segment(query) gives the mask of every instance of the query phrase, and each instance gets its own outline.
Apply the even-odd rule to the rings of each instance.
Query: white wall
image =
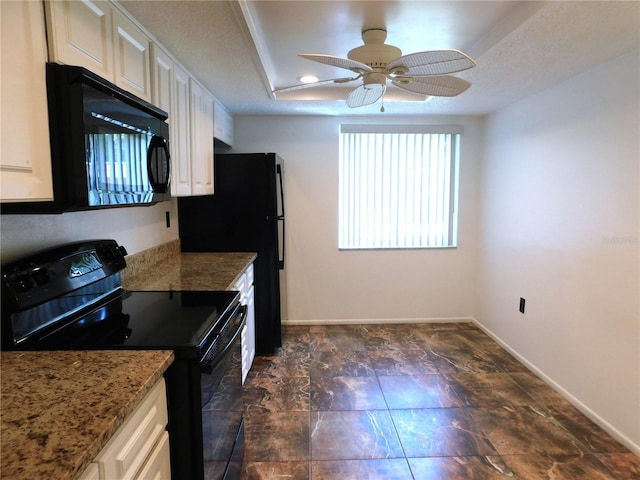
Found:
[[[147,207],[126,207],[91,211],[67,213],[59,215],[1,215],[0,220],[0,249],[2,262],[47,247],[77,240],[103,238],[114,239],[121,245],[125,246],[129,255],[177,238],[178,234],[177,204],[175,199]],[[166,229],[165,212],[170,211],[171,227]]]
[[[476,319],[535,368],[570,395],[594,418],[600,418],[617,436],[640,452],[640,292],[639,219],[640,105],[638,52],[634,52],[490,115],[486,121],[485,150],[481,175],[481,214],[479,236]],[[526,314],[518,313],[519,297],[526,298]]]
[[[374,117],[337,118],[333,117],[235,117],[234,152],[277,152],[285,160],[286,256],[285,308],[289,321],[327,321],[468,318],[473,315],[473,295],[476,234],[476,175],[481,147],[481,121],[473,118],[400,118],[380,114]],[[338,147],[340,123],[362,123],[367,122],[387,123],[462,124],[465,128],[461,149],[459,247],[454,249],[371,251],[338,251]]]

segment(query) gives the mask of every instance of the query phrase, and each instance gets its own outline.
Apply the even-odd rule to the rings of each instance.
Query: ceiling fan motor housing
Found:
[[[395,46],[384,44],[387,35],[386,30],[380,29],[371,29],[363,31],[362,36],[365,45],[350,50],[347,55],[349,59],[363,63],[375,69],[381,69],[380,73],[386,72],[386,65],[390,62],[402,56],[401,50]]]

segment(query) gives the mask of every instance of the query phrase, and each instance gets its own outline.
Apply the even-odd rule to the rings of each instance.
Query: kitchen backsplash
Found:
[[[126,258],[127,267],[121,273],[123,283],[154,265],[163,262],[180,254],[180,240],[176,239],[171,241],[155,246],[128,256]]]

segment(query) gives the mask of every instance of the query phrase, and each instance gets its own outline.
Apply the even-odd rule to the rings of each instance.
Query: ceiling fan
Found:
[[[274,93],[284,92],[334,83],[340,84],[362,79],[363,83],[349,94],[346,101],[347,105],[352,108],[368,105],[376,102],[384,95],[388,79],[396,87],[423,95],[451,97],[461,94],[472,85],[466,80],[450,75],[473,67],[477,64],[468,56],[459,50],[435,50],[418,52],[402,56],[401,49],[384,43],[388,34],[385,29],[375,28],[362,31],[363,45],[349,51],[346,58],[322,54],[298,54],[303,58],[336,67],[344,68],[353,72],[356,76],[330,79],[276,89]]]

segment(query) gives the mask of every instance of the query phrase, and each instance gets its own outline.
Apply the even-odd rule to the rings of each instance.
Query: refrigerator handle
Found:
[[[285,213],[284,201],[283,178],[282,164],[277,164],[276,167],[276,171],[278,178],[280,190],[280,203],[282,211],[280,212],[276,212],[276,214],[280,217],[284,217]]]
[[[276,216],[277,221],[282,221],[282,237],[281,241],[282,249],[282,253],[278,252],[278,265],[280,270],[284,270],[285,242],[285,213],[284,200],[283,177],[283,173],[282,164],[278,163],[276,165],[276,172],[278,179],[280,190],[280,198],[281,212],[276,212],[277,218]]]
[[[282,237],[281,241],[282,249],[282,253],[278,252],[278,265],[280,270],[284,270],[285,245],[285,217],[283,216],[279,216],[278,218],[277,216],[277,221],[281,221],[282,223]]]

